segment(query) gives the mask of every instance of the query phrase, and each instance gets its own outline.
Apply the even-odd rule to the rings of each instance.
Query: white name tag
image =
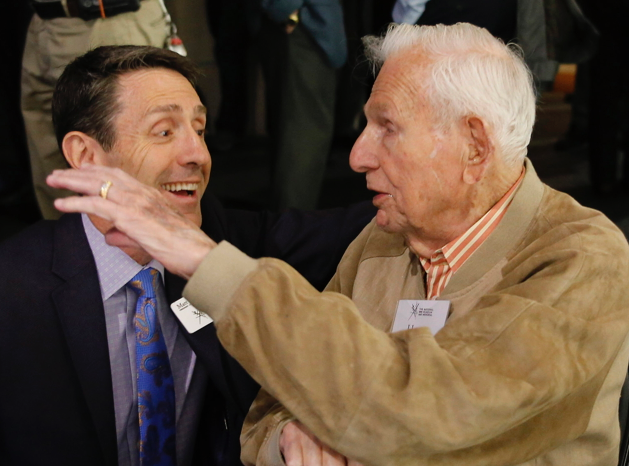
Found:
[[[172,310],[182,324],[189,333],[193,333],[208,325],[213,322],[212,318],[204,312],[200,311],[190,304],[184,297],[172,303],[170,306]]]
[[[434,336],[444,326],[449,313],[450,301],[442,300],[400,300],[397,307],[395,320],[393,326],[392,332],[396,332],[421,327],[428,327]]]

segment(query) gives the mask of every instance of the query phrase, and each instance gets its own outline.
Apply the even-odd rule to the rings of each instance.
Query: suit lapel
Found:
[[[65,281],[52,294],[53,301],[60,320],[72,360],[96,430],[106,464],[117,465],[117,447],[112,385],[106,326],[99,282],[95,264],[79,215],[67,215],[58,221],[55,229],[54,248],[52,271]]]
[[[227,400],[239,408],[244,418],[260,387],[225,350],[220,343],[216,333],[215,325],[211,324],[192,334],[188,333],[180,323],[180,328],[197,356],[200,362],[206,369],[213,384]],[[201,203],[203,221],[201,229],[217,243],[225,239],[233,241],[241,248],[249,242],[236,241],[229,231],[229,223],[222,207],[216,198],[210,193],[206,191]],[[169,273],[165,275],[174,277],[176,284],[175,293],[169,298],[171,302],[181,297],[186,281]],[[239,229],[244,231],[244,227]],[[254,240],[258,240],[257,236]]]
[[[232,398],[231,391],[228,386],[225,378],[221,354],[222,349],[216,335],[213,323],[192,334],[188,333],[180,322],[177,320],[181,332],[183,332],[191,347],[197,356],[197,363],[195,366],[195,372],[199,370],[200,364],[207,372],[210,379],[217,389],[219,389],[224,396]],[[183,289],[185,287],[186,281],[180,277],[165,271],[165,281],[166,293],[169,305],[173,302],[181,298]]]

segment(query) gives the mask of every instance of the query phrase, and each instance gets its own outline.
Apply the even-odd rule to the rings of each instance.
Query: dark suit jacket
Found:
[[[117,448],[112,388],[105,319],[96,268],[79,215],[67,215],[58,221],[43,221],[0,245],[0,465],[85,465],[117,465]],[[272,255],[290,260],[319,286],[333,270],[347,244],[375,211],[363,205],[348,212],[338,211],[326,215],[291,212],[279,215],[226,211],[209,194],[204,201],[204,229],[216,240],[228,239],[252,256]],[[199,425],[193,464],[216,465],[239,465],[239,434],[245,414],[257,391],[257,385],[221,347],[211,325],[188,337],[199,359],[194,374],[206,388],[199,406]],[[166,272],[165,280],[167,297],[170,303],[179,298],[185,281]],[[309,260],[314,256],[329,256],[318,264]]]

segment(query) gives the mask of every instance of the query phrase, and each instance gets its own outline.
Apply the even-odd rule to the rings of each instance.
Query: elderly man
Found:
[[[154,192],[110,171],[56,172],[48,181],[91,196],[56,201],[63,211],[81,210],[102,215],[149,250],[173,271],[190,278],[183,295],[215,319],[219,340],[271,396],[262,392],[250,414],[242,437],[245,463],[269,464],[302,456],[312,455],[320,464],[345,462],[335,452],[368,465],[547,465],[611,466],[617,463],[619,438],[618,399],[629,359],[628,265],[629,249],[621,232],[601,213],[582,207],[571,198],[542,184],[525,155],[533,124],[535,100],[530,76],[519,55],[478,27],[462,24],[447,27],[393,26],[384,38],[367,40],[368,53],[381,68],[365,111],[369,123],[349,156],[353,169],[366,173],[368,187],[375,191],[376,218],[349,247],[325,293],[318,293],[290,267],[274,259],[250,259],[225,242],[217,246],[191,225],[175,234],[157,226],[149,211],[157,204]],[[133,227],[131,204],[143,204],[142,231]],[[101,183],[115,176],[109,200],[96,197]],[[229,277],[215,271],[229,263]],[[171,217],[168,223],[184,227],[184,221]]]
[[[0,245],[0,463],[4,465],[199,465],[240,466],[239,436],[244,417],[259,387],[221,347],[209,319],[199,315],[180,298],[185,281],[167,272],[149,253],[115,229],[111,222],[92,215],[64,215],[60,220],[42,222]],[[192,62],[170,51],[151,47],[101,47],[83,55],[66,68],[54,93],[53,112],[57,138],[68,163],[75,168],[103,166],[118,167],[133,179],[157,189],[162,213],[171,209],[194,225],[201,225],[208,234],[234,241],[254,256],[269,255],[286,258],[317,283],[330,278],[343,251],[373,215],[370,206],[313,214],[291,212],[278,216],[224,210],[210,194],[203,195],[210,176],[211,159],[204,141],[206,111],[193,87],[197,71]],[[169,308],[176,308],[186,330],[181,328]]]

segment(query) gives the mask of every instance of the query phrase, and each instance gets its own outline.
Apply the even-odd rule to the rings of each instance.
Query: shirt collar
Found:
[[[430,258],[419,258],[421,264],[424,270],[428,271],[431,266],[440,265],[445,263],[447,269],[453,273],[460,268],[473,252],[477,250],[497,226],[504,215],[524,177],[526,171],[524,166],[518,179],[499,201],[473,225],[461,235],[433,253]]]
[[[101,291],[103,302],[109,298],[117,291],[123,287],[139,272],[144,268],[153,267],[161,273],[162,280],[164,280],[164,266],[154,259],[144,266],[137,263],[129,256],[117,247],[108,245],[105,240],[105,236],[99,231],[96,228],[86,214],[81,214],[84,228],[96,265]]]

